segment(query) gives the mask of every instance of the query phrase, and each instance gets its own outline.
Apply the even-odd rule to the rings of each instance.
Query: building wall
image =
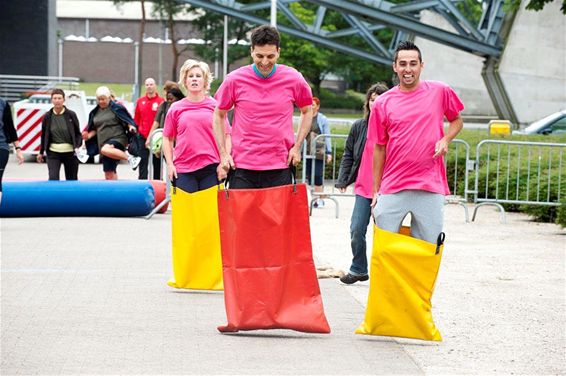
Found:
[[[544,117],[552,113],[566,108],[566,16],[562,14],[560,10],[561,2],[556,0],[545,5],[544,10],[537,12],[524,10],[525,1],[521,4],[521,9],[516,16],[513,27],[508,38],[499,67],[500,74],[514,106],[515,112],[521,123],[529,123]]]
[[[421,38],[417,37],[414,42],[420,48],[423,55],[424,68],[421,78],[442,81],[450,85],[457,93],[464,103],[465,107],[463,114],[470,115],[497,116],[481,74],[483,66],[483,58],[460,50]],[[453,32],[454,30],[443,17],[438,14],[423,10],[421,17],[422,22]]]
[[[32,7],[28,1],[15,1],[1,0],[0,5],[0,49],[1,53],[0,64],[0,74],[30,75],[54,75],[56,71],[56,49],[55,8],[55,0],[35,0]]]
[[[134,45],[130,43],[96,42],[83,42],[65,41],[63,45],[63,76],[78,77],[85,82],[134,83],[135,62],[134,57]],[[143,51],[143,66],[142,77],[154,77],[158,84],[172,78],[172,71],[173,55],[170,44],[161,45],[153,43],[145,43]],[[189,49],[180,56],[178,69],[186,59],[196,57],[193,50]],[[162,61],[160,71],[159,62],[160,53]],[[215,66],[211,65],[211,70]]]

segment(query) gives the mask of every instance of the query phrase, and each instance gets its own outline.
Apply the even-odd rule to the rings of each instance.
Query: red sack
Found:
[[[240,330],[271,329],[292,329],[298,331],[316,333],[329,333],[330,329],[324,311],[312,255],[306,187],[304,184],[260,189],[239,189],[219,191],[218,199],[225,302],[228,324],[217,328],[222,332],[236,332]]]

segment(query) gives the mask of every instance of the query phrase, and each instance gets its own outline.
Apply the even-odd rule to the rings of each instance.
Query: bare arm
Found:
[[[385,145],[374,144],[373,163],[373,196],[371,206],[375,206],[377,199],[377,194],[379,191],[381,183],[384,168],[386,152]]]
[[[176,169],[173,163],[173,150],[174,138],[168,137],[163,136],[162,149],[163,155],[166,161],[168,174],[170,180],[173,180],[173,178],[177,178],[177,174]]]
[[[229,170],[235,168],[234,162],[230,154],[231,150],[227,150],[226,136],[225,131],[225,123],[228,110],[223,110],[216,108],[214,112],[213,119],[213,129],[214,133],[220,156],[220,162],[217,171],[219,181],[225,179],[227,174]],[[228,148],[231,149],[231,141]]]
[[[435,152],[432,158],[436,158],[439,156],[443,156],[447,153],[449,144],[459,133],[463,127],[463,120],[459,114],[458,117],[449,123],[449,126],[446,135],[437,142],[435,146]]]
[[[295,143],[293,147],[289,150],[289,154],[287,163],[296,166],[300,163],[301,159],[301,153],[302,145],[304,141],[310,130],[312,121],[312,107],[313,106],[310,105],[300,108],[301,113],[297,133],[297,138]]]

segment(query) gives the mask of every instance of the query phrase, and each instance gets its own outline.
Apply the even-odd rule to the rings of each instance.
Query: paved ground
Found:
[[[225,323],[222,292],[178,292],[165,284],[170,274],[170,214],[158,215],[149,221],[138,218],[9,218],[1,220],[1,374],[405,374],[565,374],[565,266],[566,232],[555,225],[531,223],[522,215],[508,214],[508,225],[499,225],[497,212],[483,207],[475,224],[464,224],[462,207],[450,205],[446,207],[446,248],[433,302],[433,315],[445,342],[435,343],[354,335],[353,331],[362,320],[369,283],[343,286],[333,279],[320,280],[326,313],[332,329],[331,335],[312,335],[286,331],[263,331],[225,335],[218,333],[215,326]],[[347,270],[350,259],[348,229],[352,198],[340,198],[340,218],[334,218],[333,204],[329,201],[324,209],[315,210],[310,222],[316,264]],[[5,178],[46,178],[46,166],[33,163],[18,166],[10,161]],[[102,177],[101,166],[82,165],[78,176],[89,179]],[[120,165],[120,178],[135,178],[127,165]]]

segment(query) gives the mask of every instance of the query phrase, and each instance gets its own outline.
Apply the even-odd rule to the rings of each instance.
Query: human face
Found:
[[[397,59],[393,65],[393,69],[398,76],[401,90],[406,91],[412,91],[418,86],[421,72],[423,67],[423,63],[419,59],[418,51],[414,50],[400,50]]]
[[[110,102],[110,98],[105,96],[100,96],[96,98],[98,106],[102,109],[104,109],[108,107]]]
[[[168,93],[167,92],[166,97],[167,102],[172,103],[176,101],[176,99],[174,95],[170,93]]]
[[[65,100],[62,94],[53,94],[51,97],[51,102],[53,105],[55,110],[59,112],[63,107],[64,102]]]
[[[314,100],[312,104],[313,116],[317,114],[320,108],[320,105],[315,101]]]
[[[254,63],[258,69],[261,74],[265,77],[269,75],[272,71],[274,66],[279,58],[280,49],[273,45],[269,45],[257,46],[257,45],[251,49],[251,55]]]
[[[151,78],[147,78],[145,82],[145,86],[146,94],[150,96],[153,96],[156,92],[156,85],[155,81]]]
[[[374,103],[378,96],[378,94],[377,93],[373,93],[370,95],[369,102],[369,106],[370,112],[372,108]]]
[[[205,85],[204,74],[203,70],[199,67],[192,67],[188,72],[185,81],[185,86],[187,90],[194,93],[203,92],[205,91]]]

